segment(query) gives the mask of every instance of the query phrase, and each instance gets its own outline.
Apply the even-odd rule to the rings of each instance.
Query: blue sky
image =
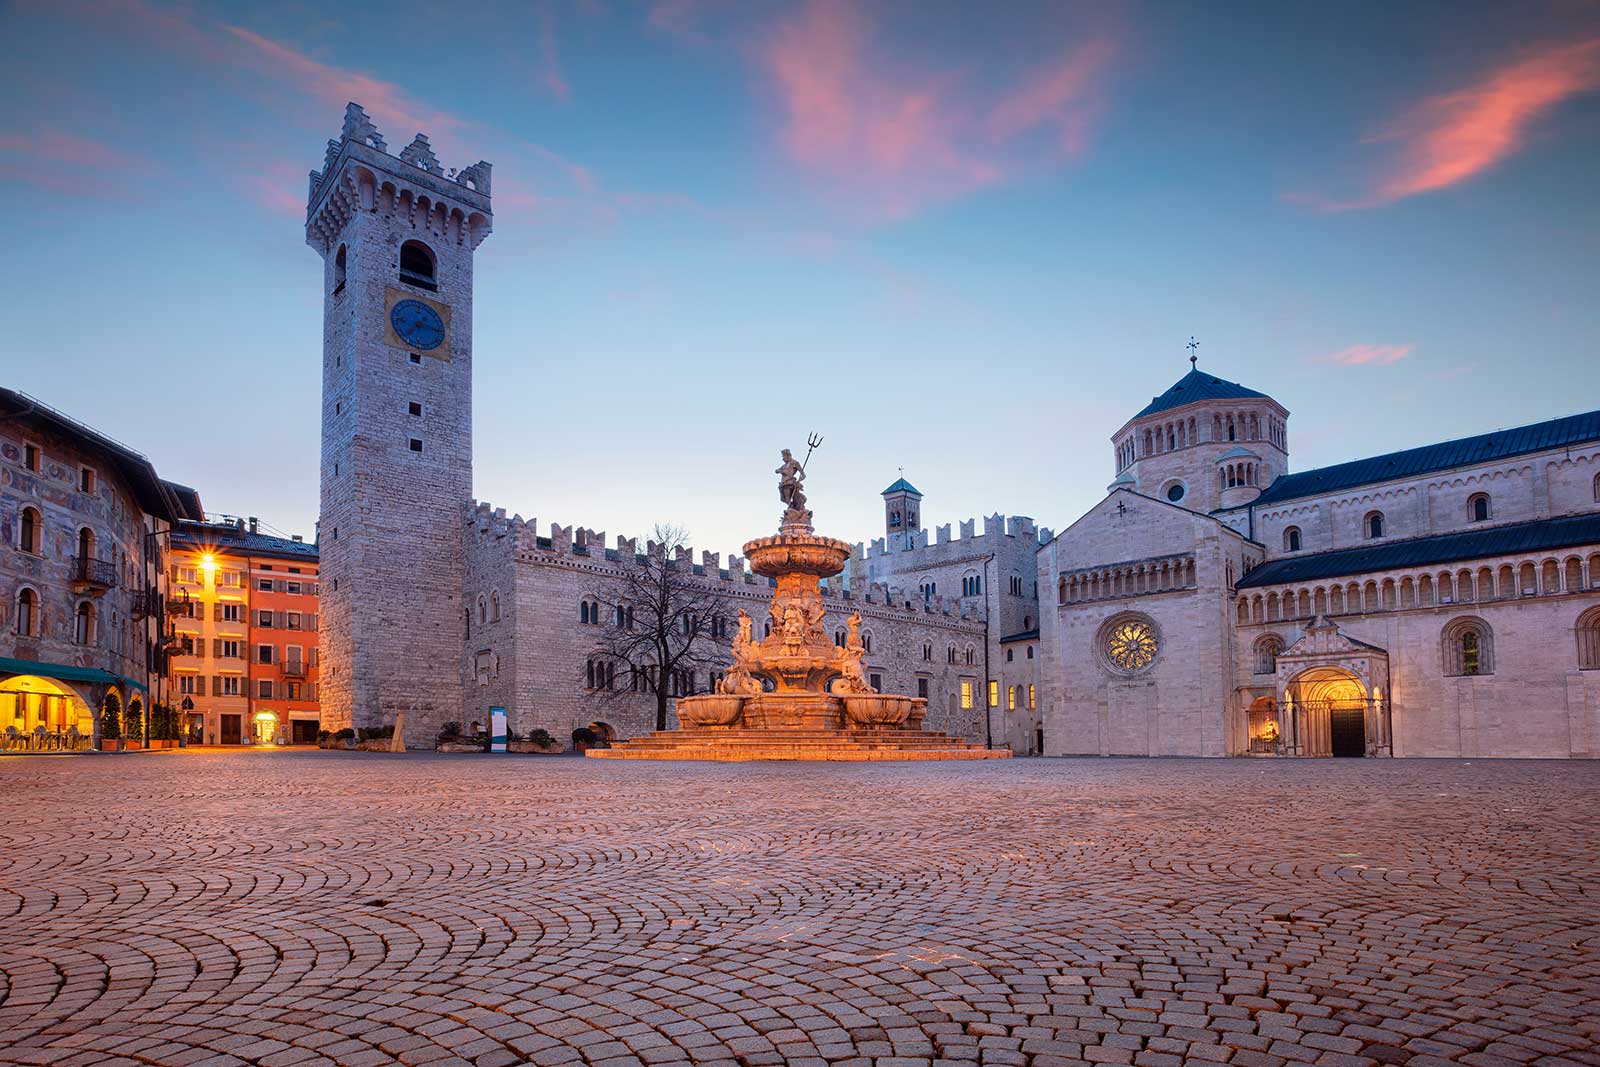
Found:
[[[881,531],[880,492],[904,466],[931,526],[1000,510],[1060,529],[1098,499],[1112,474],[1109,434],[1187,369],[1185,343],[1195,334],[1203,368],[1271,394],[1288,407],[1295,470],[1595,407],[1600,329],[1600,4],[1115,5],[564,0],[469,10],[451,5],[170,5],[136,2],[8,4],[0,165],[15,246],[7,380],[148,453],[164,475],[199,487],[207,507],[309,535],[316,513],[321,266],[302,238],[306,181],[351,99],[363,103],[394,150],[426,131],[446,167],[494,163],[495,234],[478,251],[475,320],[476,494],[525,517],[641,535],[659,520],[687,525],[697,546],[726,553],[774,524],[777,450],[823,433],[809,488],[821,530],[856,541]]]

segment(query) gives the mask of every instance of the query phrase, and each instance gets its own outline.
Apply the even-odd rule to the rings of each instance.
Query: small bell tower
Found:
[[[886,534],[890,537],[917,532],[920,528],[920,502],[923,495],[902,476],[881,493],[885,503]]]

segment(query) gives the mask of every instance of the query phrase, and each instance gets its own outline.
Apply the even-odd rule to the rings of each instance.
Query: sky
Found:
[[[197,487],[209,512],[259,516],[272,529],[311,536],[317,515],[322,269],[303,232],[307,180],[351,100],[362,103],[394,152],[425,131],[445,167],[492,162],[494,232],[477,252],[474,321],[475,496],[525,518],[640,536],[662,521],[687,527],[696,548],[729,553],[775,526],[778,451],[822,434],[806,484],[820,532],[854,541],[883,535],[881,490],[902,473],[923,492],[926,527],[1001,512],[1060,530],[1099,499],[1114,473],[1110,434],[1185,372],[1191,335],[1203,369],[1270,394],[1289,409],[1292,470],[1600,407],[1600,3],[1113,4],[679,0],[549,0],[507,5],[21,1],[2,6],[0,172],[15,240],[4,380],[150,455],[162,476]]]

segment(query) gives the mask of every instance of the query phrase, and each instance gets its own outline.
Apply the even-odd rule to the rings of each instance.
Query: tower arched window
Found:
[[[1492,630],[1483,619],[1469,616],[1452,620],[1442,631],[1444,673],[1448,676],[1470,676],[1494,674],[1493,639]]]
[[[19,546],[22,551],[37,554],[42,551],[42,521],[40,511],[31,507],[24,507],[21,512]]]
[[[497,591],[492,591],[490,599],[490,621],[500,621],[500,602]]]
[[[1364,531],[1367,539],[1378,539],[1384,537],[1384,517],[1381,511],[1371,511],[1364,517]]]
[[[846,646],[847,638],[845,630],[841,629],[836,629],[834,636],[834,644],[841,648]]]
[[[436,266],[436,258],[430,249],[420,241],[410,240],[402,244],[400,254],[399,277],[402,282],[432,291],[437,291]]]
[[[341,245],[337,252],[334,263],[334,285],[331,293],[336,296],[340,294],[345,287],[347,266],[347,249],[346,245]]]
[[[34,636],[38,634],[39,620],[38,595],[33,589],[25,587],[19,591],[17,598],[17,610],[15,624],[15,633],[19,636]]]
[[[871,631],[864,631],[862,634],[862,643],[864,651],[870,654],[873,650],[873,637]]]
[[[487,606],[487,598],[480,593],[477,601],[479,620],[480,625],[486,622],[488,617]]]
[[[1296,552],[1301,550],[1301,532],[1298,526],[1289,526],[1284,532],[1284,550],[1291,552]]]
[[[1479,493],[1470,497],[1468,501],[1468,512],[1470,521],[1479,522],[1487,521],[1490,517],[1490,499],[1487,494]]]

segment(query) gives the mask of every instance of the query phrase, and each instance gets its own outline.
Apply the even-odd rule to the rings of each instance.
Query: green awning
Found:
[[[136,680],[101,669],[0,657],[0,671],[20,675],[33,674],[64,681],[75,681],[102,684],[122,684],[148,693],[147,685]]]

